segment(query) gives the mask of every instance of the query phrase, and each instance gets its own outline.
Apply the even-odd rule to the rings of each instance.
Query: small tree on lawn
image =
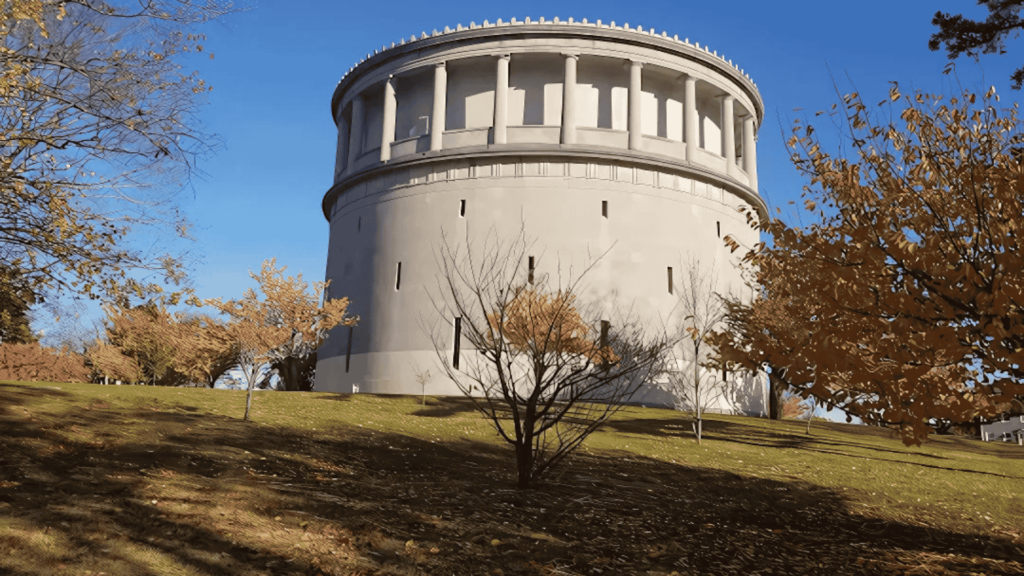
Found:
[[[642,326],[632,318],[610,319],[596,306],[586,306],[580,301],[581,281],[587,270],[564,285],[551,286],[547,277],[524,271],[528,244],[522,235],[504,244],[492,234],[477,253],[443,244],[438,259],[441,267],[440,298],[434,302],[442,317],[452,322],[433,331],[432,337],[442,370],[472,401],[505,441],[514,446],[519,489],[533,487],[627,401],[658,368],[664,348],[663,340],[646,337]],[[450,340],[454,328],[457,337],[453,351]]]
[[[284,356],[299,354],[303,349],[314,350],[326,336],[327,331],[338,324],[353,326],[359,317],[345,317],[349,302],[348,298],[325,301],[320,305],[320,296],[327,286],[327,282],[314,282],[312,296],[308,293],[309,285],[300,277],[284,277],[284,267],[276,268],[276,259],[271,259],[263,262],[260,275],[249,273],[258,282],[262,300],[253,289],[247,290],[242,299],[226,301],[211,299],[205,302],[232,318],[227,328],[238,350],[238,362],[248,385],[244,420],[249,420],[252,392],[257,382],[261,367]]]
[[[412,367],[414,375],[414,378],[421,387],[421,392],[422,396],[421,405],[425,405],[425,388],[427,383],[432,379],[432,375],[429,369],[420,369],[418,366],[414,365]]]
[[[676,409],[691,412],[694,417],[693,427],[698,443],[701,443],[703,416],[708,407],[729,394],[728,379],[718,380],[719,371],[706,367],[712,351],[707,339],[724,319],[726,311],[725,305],[717,291],[717,277],[714,267],[702,267],[699,261],[691,257],[681,270],[681,281],[677,285],[678,303],[674,314],[679,320],[676,333],[672,336],[677,340],[668,350],[670,366],[658,386],[673,396]]]

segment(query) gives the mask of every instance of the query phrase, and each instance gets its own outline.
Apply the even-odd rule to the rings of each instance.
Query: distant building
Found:
[[[422,326],[449,324],[447,354],[470,354],[461,343],[459,318],[438,318],[430,296],[440,272],[434,252],[444,238],[473,246],[490,233],[513,238],[522,230],[538,247],[537,273],[550,274],[609,251],[587,279],[587,301],[622,303],[654,327],[674,313],[682,264],[688,256],[719,270],[719,292],[751,297],[736,264],[743,252],[731,253],[722,240],[729,235],[746,247],[761,241],[740,209],[767,217],[767,206],[758,193],[756,142],[765,108],[754,82],[734,62],[698,43],[646,29],[598,22],[543,20],[473,24],[408,38],[371,54],[344,75],[333,94],[331,112],[338,134],[333,186],[323,195],[322,210],[331,227],[326,273],[332,297],[350,297],[350,313],[360,315],[359,326],[334,328],[317,354],[316,391],[420,394],[416,370],[433,369],[426,394],[460,395],[455,384],[436,374],[436,349]],[[768,407],[767,380],[763,375],[727,374],[736,393],[710,410],[764,415]],[[647,385],[632,401],[650,405],[672,405],[670,395]],[[522,263],[533,274],[534,256]]]
[[[1004,415],[1000,421],[989,424],[984,424],[980,426],[981,434],[982,441],[995,441],[1012,442],[1024,446],[1024,415],[1018,416],[1008,416]]]

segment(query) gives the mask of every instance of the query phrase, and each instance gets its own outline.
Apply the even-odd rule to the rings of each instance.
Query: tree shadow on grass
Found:
[[[0,396],[5,404],[16,405],[25,403],[26,399],[41,397],[50,397],[59,398],[71,396],[71,393],[61,390],[59,386],[39,385],[12,384],[0,382]]]
[[[346,402],[351,401],[353,394],[331,393],[325,393],[314,391],[312,393],[319,393],[324,395],[318,398],[318,400],[322,400],[338,402]],[[303,392],[299,392],[300,394]]]
[[[428,398],[426,405],[411,414],[414,416],[429,417],[436,418],[446,418],[459,414],[474,413],[478,412],[471,398],[452,396]]]
[[[578,454],[537,490],[515,491],[513,455],[507,446],[464,439],[443,444],[407,435],[340,426],[326,432],[264,426],[226,417],[153,410],[68,412],[49,421],[27,421],[15,411],[0,407],[0,423],[17,434],[4,437],[3,477],[20,480],[20,486],[0,490],[11,499],[3,514],[66,539],[68,553],[17,567],[24,574],[60,573],[59,567],[114,572],[89,562],[117,561],[121,573],[154,574],[146,553],[209,574],[496,574],[556,574],[667,574],[673,571],[713,574],[755,573],[816,574],[888,573],[925,564],[957,572],[1020,573],[1019,552],[1009,540],[871,518],[852,510],[842,494],[800,481],[779,481],[641,458]],[[0,536],[0,565],[22,557],[31,537]],[[60,419],[92,436],[77,441],[49,428]]]
[[[947,457],[920,451],[892,449],[870,443],[835,439],[834,437],[791,431],[785,427],[771,428],[760,425],[748,425],[743,423],[706,419],[703,423],[703,430],[706,438],[727,442],[752,446],[802,450],[811,452],[890,462],[898,462],[910,465],[984,475],[1009,477],[996,473],[924,463],[907,459],[911,454],[914,458],[946,462]],[[608,422],[605,427],[620,432],[664,437],[693,438],[689,419],[682,418],[676,419],[617,419]],[[863,426],[852,426],[833,423],[813,423],[812,428],[819,432],[823,429],[856,435],[877,440],[892,439],[888,430]],[[1014,459],[1024,459],[1024,450],[1019,454],[981,446],[972,448],[974,452],[996,457]],[[864,450],[877,453],[881,456],[875,457],[849,452],[850,449]]]

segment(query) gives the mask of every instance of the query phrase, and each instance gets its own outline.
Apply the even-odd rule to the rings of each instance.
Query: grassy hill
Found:
[[[882,429],[816,422],[807,436],[802,423],[711,415],[704,443],[698,446],[679,412],[631,407],[618,415],[539,491],[516,492],[512,455],[465,399],[397,397],[261,392],[254,399],[254,423],[243,423],[244,391],[0,382],[0,574],[206,574],[533,574],[549,576],[583,574],[1024,574],[1024,448],[948,437],[936,438],[920,448],[907,448]]]

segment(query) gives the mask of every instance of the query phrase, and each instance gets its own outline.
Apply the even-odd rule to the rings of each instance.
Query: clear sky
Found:
[[[225,148],[199,165],[206,175],[194,182],[194,194],[183,195],[184,207],[196,225],[193,252],[201,258],[193,272],[199,297],[239,297],[252,282],[246,273],[271,256],[308,280],[323,280],[329,229],[319,204],[332,179],[336,134],[329,107],[332,91],[344,72],[374,48],[437,28],[499,19],[553,17],[626,22],[690,38],[732,59],[754,79],[766,104],[766,116],[758,141],[760,192],[775,206],[798,198],[803,183],[788,160],[783,138],[799,108],[809,115],[838,101],[830,72],[842,93],[859,90],[870,103],[884,99],[892,79],[905,87],[950,93],[951,77],[940,74],[948,61],[943,53],[928,51],[932,15],[938,10],[981,16],[986,12],[972,0],[861,0],[857,2],[736,0],[729,2],[608,2],[523,1],[512,3],[487,2],[382,0],[371,2],[240,0],[251,8],[205,27],[208,49],[215,53],[214,60],[198,59],[193,64],[214,88],[204,112],[205,129],[221,136]],[[1011,44],[1008,56],[984,56],[980,66],[968,58],[956,63],[961,83],[980,91],[994,84],[1008,106],[1021,95],[1009,89],[1009,74],[1024,52]]]

